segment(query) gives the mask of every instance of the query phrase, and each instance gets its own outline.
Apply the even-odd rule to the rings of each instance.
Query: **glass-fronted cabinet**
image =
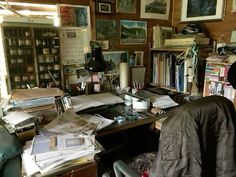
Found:
[[[54,27],[39,27],[41,26],[33,27],[29,27],[23,26],[19,27],[13,26],[2,26],[2,30],[3,32],[2,37],[4,44],[4,51],[8,74],[8,78],[9,92],[13,89],[30,88],[37,86],[42,87],[61,87],[61,82],[62,78],[60,61],[60,42],[58,28]]]
[[[38,72],[39,82],[40,86],[44,87],[51,86],[60,86],[61,84],[61,80],[60,59],[60,53],[59,48],[60,50],[59,43],[60,45],[58,30],[54,28],[34,28],[34,39],[36,55],[36,59]]]
[[[33,44],[32,33],[31,29],[26,27],[4,27],[3,29],[4,37],[5,49],[5,53],[7,60],[8,69],[10,81],[10,85],[11,89],[21,88],[34,87],[35,87],[37,83],[36,80],[35,59],[34,61],[34,48],[32,44]]]

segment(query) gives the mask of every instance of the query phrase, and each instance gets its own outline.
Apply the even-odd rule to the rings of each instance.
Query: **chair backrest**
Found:
[[[158,152],[157,157],[151,169],[150,176],[160,177],[169,176],[175,177],[180,176],[209,177],[231,177],[236,176],[236,141],[235,137],[236,117],[234,106],[232,102],[226,98],[221,96],[209,96],[194,101],[185,105],[171,116],[164,121],[161,132]]]

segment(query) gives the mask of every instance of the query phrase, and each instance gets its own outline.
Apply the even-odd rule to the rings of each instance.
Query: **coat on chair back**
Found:
[[[151,168],[149,177],[236,177],[236,139],[235,135],[236,117],[235,109],[233,103],[225,97],[219,96],[208,96],[192,102],[185,105],[171,116],[164,121],[161,131],[158,154],[154,163]]]

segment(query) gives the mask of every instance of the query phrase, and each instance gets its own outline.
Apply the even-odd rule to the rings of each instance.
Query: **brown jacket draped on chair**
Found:
[[[236,177],[236,138],[235,134],[236,118],[235,108],[232,102],[225,97],[217,96],[208,96],[185,105],[171,116],[168,117],[164,122],[162,126],[158,153],[154,163],[151,168],[149,175],[149,177]]]

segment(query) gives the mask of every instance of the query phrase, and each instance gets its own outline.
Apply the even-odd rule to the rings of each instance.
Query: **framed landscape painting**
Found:
[[[170,0],[141,0],[141,8],[140,12],[141,18],[158,19],[163,19],[168,20],[169,18],[170,4]]]
[[[136,0],[116,0],[116,13],[125,13],[136,14]]]
[[[119,37],[117,24],[115,20],[107,19],[97,19],[96,22],[96,39],[99,40],[107,40],[111,38],[114,38]]]
[[[199,1],[193,0],[182,0],[182,6],[181,21],[194,21],[213,20],[219,20],[223,18],[223,12],[225,3],[224,0],[197,0]]]
[[[123,44],[144,44],[146,43],[147,29],[147,25],[145,21],[141,21],[125,20],[120,20],[120,43]]]
[[[108,71],[109,69],[108,73],[119,73],[119,64],[122,62],[126,62],[128,61],[128,57],[129,57],[128,51],[104,51],[103,53],[102,51],[104,58],[104,60],[108,62]]]

